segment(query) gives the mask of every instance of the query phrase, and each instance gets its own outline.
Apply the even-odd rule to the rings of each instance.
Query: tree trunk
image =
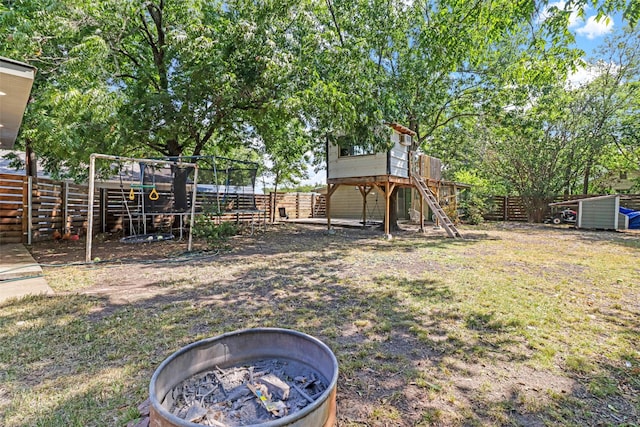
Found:
[[[523,197],[523,203],[527,210],[527,214],[528,222],[539,223],[543,222],[546,214],[548,210],[548,203],[550,203],[550,199],[546,197],[538,196],[532,197]]]
[[[591,172],[591,162],[589,162],[586,167],[585,169],[583,181],[583,194],[589,194],[590,170]]]
[[[271,215],[271,222],[275,222],[276,218],[277,204],[277,190],[279,182],[279,178],[278,174],[275,175],[274,184],[274,193],[272,210]]]
[[[173,172],[173,185],[174,209],[179,212],[183,212],[187,210],[189,206],[187,187],[188,177],[191,170],[190,168],[172,166]],[[172,138],[167,140],[167,151],[170,158],[180,158],[182,155],[182,149],[177,138]]]
[[[30,139],[27,139],[25,149],[25,164],[26,176],[37,177],[37,160],[36,155],[32,148]]]

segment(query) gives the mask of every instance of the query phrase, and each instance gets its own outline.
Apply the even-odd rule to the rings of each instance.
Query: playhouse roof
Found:
[[[416,133],[410,129],[400,124],[391,122],[393,123],[387,123],[387,125],[391,127],[398,132],[402,134],[407,134],[413,136],[417,135],[416,134]]]

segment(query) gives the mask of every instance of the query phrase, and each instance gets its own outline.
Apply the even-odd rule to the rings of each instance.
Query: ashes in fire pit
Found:
[[[189,422],[210,426],[227,427],[243,426],[263,423],[271,419],[291,414],[301,410],[314,401],[326,390],[328,383],[318,372],[299,362],[285,359],[261,359],[222,369],[218,368],[195,375],[185,380],[172,389],[167,396],[168,400],[173,401],[170,411],[175,415]]]

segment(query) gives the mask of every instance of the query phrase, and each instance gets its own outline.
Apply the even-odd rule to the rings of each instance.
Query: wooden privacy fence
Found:
[[[88,186],[44,178],[35,178],[13,174],[0,174],[0,243],[29,243],[52,239],[55,232],[86,235],[88,207]],[[271,220],[272,211],[278,220],[278,207],[283,207],[290,218],[306,218],[324,216],[325,207],[324,196],[312,193],[282,193],[265,195],[198,193],[196,210],[203,212],[222,203],[219,220],[240,223]],[[121,189],[117,184],[104,185],[96,190],[94,212],[94,233],[120,231],[129,233],[130,223],[140,224],[140,197],[146,197],[147,209],[145,217],[152,228],[176,228],[187,214],[164,211],[162,207],[152,206],[146,194],[135,194],[133,200],[129,199],[129,187]],[[159,184],[159,198],[158,205],[171,199],[170,188],[162,189]]]
[[[490,212],[485,214],[484,218],[488,220],[501,221],[521,221],[525,222],[528,220],[527,213],[522,200],[521,196],[494,196],[492,200],[493,204],[493,208]],[[621,195],[620,205],[635,210],[640,210],[640,194],[631,194],[629,195]],[[599,196],[597,195],[562,195],[554,198],[551,202],[561,202]],[[549,210],[545,216],[551,215],[550,207]]]
[[[0,174],[0,243],[24,243],[51,238],[53,230],[67,231],[75,233],[86,227],[87,204],[88,198],[86,186],[42,178],[35,179],[30,177],[10,174]]]
[[[324,207],[322,206],[324,198],[318,194],[312,193],[277,193],[277,198],[275,192],[269,194],[271,206],[275,206],[275,220],[279,219],[279,209],[283,208],[285,212],[290,219],[303,219],[324,216]]]
[[[4,174],[0,174],[0,243],[21,243],[23,234],[27,231],[27,227],[25,206],[28,206],[28,188],[25,183],[24,177],[16,175]]]
[[[28,243],[51,239],[55,230],[82,235],[86,234],[88,206],[88,187],[64,181],[10,174],[0,174],[0,243]],[[220,203],[222,212],[218,220],[245,223],[260,221],[272,222],[280,219],[279,208],[283,208],[290,219],[318,218],[326,217],[326,201],[324,195],[312,193],[271,193],[267,195],[198,193],[196,208],[198,212],[206,212]],[[94,213],[94,233],[121,231],[129,233],[129,224],[140,221],[139,198],[146,195],[138,195],[131,201],[128,196],[129,187],[123,189],[104,186],[96,190]],[[527,215],[521,196],[495,196],[493,200],[493,210],[484,216],[486,220],[527,221]],[[175,228],[184,223],[186,213],[166,212],[148,202],[147,223],[152,228]],[[621,195],[621,206],[640,211],[640,194]],[[554,202],[571,200],[595,196],[595,195],[556,196]],[[159,188],[160,202],[171,200],[170,188]],[[140,233],[139,226],[136,231]]]

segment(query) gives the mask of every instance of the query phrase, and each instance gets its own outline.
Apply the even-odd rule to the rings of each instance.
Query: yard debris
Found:
[[[255,386],[251,384],[246,384],[246,387],[250,389],[258,399],[260,404],[268,411],[277,417],[281,417],[287,414],[287,406],[281,401],[276,401],[272,400],[272,395],[268,391],[268,387],[263,384],[259,384]]]
[[[269,393],[273,395],[278,399],[283,400],[287,400],[290,390],[290,386],[279,378],[272,374],[268,374],[260,378],[259,382],[265,385]]]
[[[150,421],[149,414],[150,416],[150,405],[151,407],[150,399],[146,399],[145,401],[140,404],[137,408],[141,418],[136,420],[129,421],[126,425],[126,427],[149,427]]]
[[[151,404],[150,399],[146,399],[145,401],[140,404],[137,408],[141,416],[148,416],[150,412],[150,408]]]

